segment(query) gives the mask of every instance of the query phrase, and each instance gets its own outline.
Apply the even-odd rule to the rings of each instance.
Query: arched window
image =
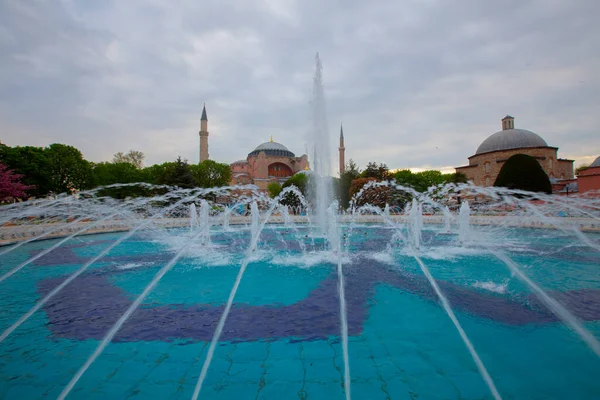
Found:
[[[552,169],[553,167],[553,159],[551,158],[549,158],[548,163],[549,169]]]
[[[491,178],[487,177],[485,179],[485,186],[490,186],[490,179]]]
[[[484,172],[487,173],[488,173],[490,168],[490,164],[489,162],[485,162],[484,165]]]

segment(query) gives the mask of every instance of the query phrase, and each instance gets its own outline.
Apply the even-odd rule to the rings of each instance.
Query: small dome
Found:
[[[594,162],[589,166],[591,167],[600,167],[600,156],[596,158]]]
[[[506,129],[495,133],[490,136],[481,143],[476,152],[476,154],[480,154],[490,152],[511,149],[541,147],[548,147],[548,146],[545,140],[535,133],[524,129]]]
[[[287,147],[282,144],[277,142],[270,141],[261,144],[256,147],[248,156],[253,156],[257,155],[261,152],[265,152],[266,155],[273,156],[295,157],[295,154],[287,149]]]

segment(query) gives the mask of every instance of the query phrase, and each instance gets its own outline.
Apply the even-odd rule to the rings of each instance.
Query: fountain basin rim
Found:
[[[547,223],[535,219],[519,216],[486,216],[470,215],[470,221],[471,225],[494,225],[515,228],[558,229],[551,223],[555,221],[565,227],[574,227],[585,232],[600,232],[600,222],[591,218],[573,218],[563,217],[549,218]],[[0,227],[0,247],[13,244],[39,236],[48,230],[61,225],[57,223],[47,224],[17,225]],[[77,236],[129,231],[135,225],[119,220],[113,220],[84,232]],[[384,218],[379,215],[339,215],[339,222],[343,224],[357,223],[366,224],[385,224]],[[156,229],[156,226],[164,229],[189,227],[189,218],[168,218],[156,220],[154,224],[141,230]],[[55,232],[38,240],[64,238],[90,222],[81,222],[69,230],[59,229]],[[251,216],[230,216],[229,225],[248,225],[251,220]],[[427,224],[444,224],[443,215],[423,215],[423,222]],[[306,225],[310,222],[307,216],[290,216],[291,220],[296,224]],[[268,225],[279,225],[284,224],[284,217],[277,215],[269,217]],[[399,223],[406,222],[408,217],[401,215],[392,215],[388,217],[394,222]],[[218,217],[214,219],[214,226],[219,226],[221,222]]]

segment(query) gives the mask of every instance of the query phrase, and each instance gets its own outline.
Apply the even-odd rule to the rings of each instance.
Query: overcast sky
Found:
[[[340,121],[344,126],[347,156],[362,166],[372,160],[385,163],[391,168],[446,168],[465,164],[483,139],[501,129],[501,118],[508,113],[516,118],[514,126],[534,131],[559,150],[559,156],[587,163],[600,154],[600,0],[508,0],[504,1],[394,0],[379,1],[267,0],[260,1],[228,0],[61,1],[9,0],[0,4],[0,141],[7,144],[45,146],[55,142],[76,145],[90,161],[110,160],[115,152],[133,149],[145,152],[147,164],[173,160],[179,155],[194,163],[198,161],[198,131],[202,104],[207,103],[210,158],[227,163],[244,158],[257,145],[272,137],[298,155],[306,152],[305,136],[310,126],[310,98],[315,52],[321,53],[332,148],[337,148]]]

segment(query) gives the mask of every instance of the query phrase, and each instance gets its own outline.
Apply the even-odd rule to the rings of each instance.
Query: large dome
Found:
[[[591,167],[600,167],[600,156],[596,158],[594,162],[589,166]]]
[[[531,131],[523,129],[505,129],[493,134],[483,141],[476,151],[476,154],[480,154],[490,152],[511,149],[522,148],[545,147],[549,147],[545,140],[535,133]]]
[[[287,147],[282,144],[277,142],[270,141],[261,144],[256,147],[253,151],[249,153],[249,156],[255,156],[264,151],[266,155],[271,156],[295,157],[295,154],[287,149]]]

